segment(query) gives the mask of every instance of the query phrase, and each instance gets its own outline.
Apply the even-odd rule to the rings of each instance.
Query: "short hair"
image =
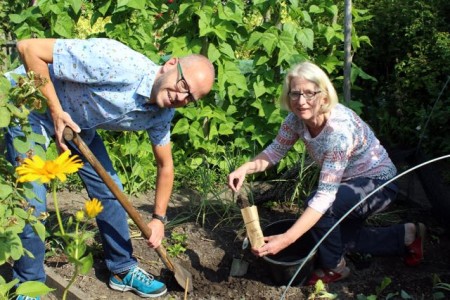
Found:
[[[286,110],[291,111],[291,105],[290,100],[288,94],[290,90],[290,83],[293,78],[302,78],[311,82],[317,85],[323,95],[327,97],[328,102],[320,108],[320,113],[324,113],[330,111],[338,102],[338,97],[336,91],[327,74],[319,67],[313,63],[306,61],[293,66],[287,74],[284,81],[282,92],[280,98],[280,104],[282,108]]]

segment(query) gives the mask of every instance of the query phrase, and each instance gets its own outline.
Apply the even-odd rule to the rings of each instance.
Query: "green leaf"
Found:
[[[46,295],[48,293],[54,290],[54,289],[47,287],[44,283],[36,281],[28,281],[19,285],[19,286],[16,291],[16,294],[18,294],[30,297],[34,297]]]
[[[66,38],[70,38],[73,37],[73,33],[74,23],[70,16],[66,14],[60,14],[56,16],[56,22],[53,24],[53,28],[55,32],[61,36]]]
[[[45,237],[46,231],[45,225],[43,224],[39,221],[38,221],[33,224],[32,225],[34,232],[39,236],[42,241],[45,241]]]
[[[17,24],[21,24],[22,23],[26,20],[27,16],[26,14],[10,14],[9,17],[10,22]]]
[[[20,153],[26,153],[29,149],[30,151],[30,146],[31,146],[28,140],[27,141],[25,137],[16,137],[13,141],[14,148]]]
[[[4,282],[3,277],[0,277],[0,296],[4,296],[17,284],[19,283],[19,279],[15,279],[9,282],[8,283]],[[8,299],[6,298],[2,298],[0,297],[0,299]]]
[[[309,9],[309,12],[312,13],[319,14],[324,12],[324,9],[316,5],[311,5]]]
[[[0,128],[2,128],[7,127],[10,123],[11,118],[9,109],[5,108],[7,107],[2,106],[1,108],[0,106]]]
[[[46,137],[41,134],[39,134],[32,132],[29,135],[30,142],[31,141],[40,144],[45,144],[46,142]]]
[[[325,29],[324,35],[328,43],[331,43],[332,39],[336,37],[336,33],[333,27],[327,26]]]
[[[189,157],[185,162],[190,168],[195,169],[196,169],[202,164],[203,160],[201,157]]]
[[[219,133],[222,135],[230,135],[234,133],[233,129],[233,125],[229,123],[221,123],[219,126]]]
[[[274,35],[276,34],[270,32],[266,32],[260,39],[260,43],[265,49],[268,55],[271,55],[273,52],[277,44],[278,39],[278,35]]]
[[[28,214],[24,209],[17,207],[16,207],[12,210],[14,210],[14,215],[18,217],[23,219],[27,219],[28,218]]]
[[[337,5],[329,5],[331,6],[327,6],[325,9],[329,12],[334,16],[337,16],[339,11]]]
[[[119,0],[117,6],[118,8],[123,6],[132,8],[140,10],[144,10],[145,8],[145,1],[139,0]]]
[[[84,257],[79,260],[81,263],[80,273],[83,275],[85,275],[89,273],[93,265],[93,258],[92,253],[89,253],[88,255]]]
[[[194,122],[193,122],[189,128],[188,133],[190,139],[196,140],[200,142],[201,139],[203,139],[205,138],[203,130],[203,128],[200,124],[200,123],[196,121]],[[199,139],[200,137],[200,140]]]
[[[303,19],[304,19],[306,23],[311,24],[313,24],[310,14],[307,11],[303,10],[302,11]]]
[[[82,1],[80,0],[71,0],[70,3],[70,5],[75,13],[75,15],[76,13],[77,15],[80,10],[82,5]]]
[[[242,90],[247,91],[248,89],[245,76],[242,74],[238,67],[234,62],[230,62],[226,61],[225,63],[224,61],[224,70],[222,75],[224,76],[224,80],[229,84],[235,84],[238,88]]]
[[[209,126],[208,139],[211,140],[215,137],[218,136],[217,124],[217,120],[213,119],[210,123]]]
[[[262,38],[263,34],[260,32],[256,31],[251,33],[249,38],[247,42],[247,45],[250,47],[257,45],[261,38]]]
[[[5,77],[0,77],[0,106],[4,106],[8,101],[9,90],[11,89],[11,85],[9,80]]]
[[[253,87],[256,99],[263,95],[266,91],[265,85],[264,81],[260,80],[258,80],[253,83]]]
[[[33,149],[34,153],[34,155],[36,155],[43,159],[44,160],[46,160],[46,152],[44,148],[39,144],[35,144]]]
[[[312,29],[308,28],[303,28],[298,32],[297,37],[303,46],[304,47],[307,49],[313,49],[314,39],[314,33]]]
[[[31,183],[25,183],[24,186],[25,190],[24,188],[24,196],[27,198],[31,199],[36,198],[36,194],[33,191],[33,187]]]
[[[280,50],[277,65],[279,65],[284,61],[289,61],[290,57],[293,55],[297,54],[297,52],[295,49],[295,43],[293,34],[288,31],[283,30],[279,36],[279,40],[277,46]]]
[[[208,47],[208,58],[209,58],[211,62],[215,62],[221,55],[219,51],[214,44],[210,43]]]
[[[254,132],[256,128],[254,120],[252,117],[247,117],[242,121],[243,129],[244,131],[249,132]]]
[[[28,110],[24,109],[22,109],[22,110],[18,108],[14,105],[10,103],[7,103],[6,105],[9,110],[11,114],[21,119],[25,119],[28,116],[29,112]]]
[[[21,240],[17,233],[13,232],[16,231],[20,232],[24,229],[23,228],[17,228],[20,230],[16,230],[16,228],[9,228],[5,233],[0,236],[0,265],[10,258],[14,260],[18,260],[24,253],[24,249],[22,245]]]
[[[189,130],[189,123],[187,119],[185,118],[183,118],[179,120],[178,121],[175,125],[172,130],[172,134],[184,134],[188,132]]]
[[[111,4],[111,1],[113,0],[110,0],[103,2],[101,6],[98,9],[99,13],[100,12],[104,17],[107,12]]]
[[[226,55],[230,58],[234,59],[235,57],[234,51],[233,50],[229,44],[223,43],[222,43],[219,48],[220,52]]]

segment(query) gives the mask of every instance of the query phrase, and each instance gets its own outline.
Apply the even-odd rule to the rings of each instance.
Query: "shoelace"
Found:
[[[135,279],[144,283],[150,285],[151,283],[154,279],[153,275],[152,275],[148,273],[142,269],[138,267],[137,267],[132,270],[130,275],[131,275],[130,285],[132,286]]]

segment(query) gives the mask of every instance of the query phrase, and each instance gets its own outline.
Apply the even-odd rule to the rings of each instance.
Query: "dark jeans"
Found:
[[[318,248],[320,267],[332,269],[336,267],[346,252],[356,252],[381,256],[394,255],[401,255],[405,253],[405,247],[404,242],[405,230],[403,224],[386,227],[363,227],[365,220],[370,216],[386,208],[396,197],[398,189],[395,184],[390,183],[357,206],[328,236]],[[356,204],[387,181],[366,178],[359,178],[342,182],[337,193],[336,198],[332,205],[310,231],[317,242],[336,224],[338,220],[352,208]],[[313,197],[315,193],[313,193],[308,200]]]

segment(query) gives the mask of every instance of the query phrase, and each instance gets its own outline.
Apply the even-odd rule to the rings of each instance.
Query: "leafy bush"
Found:
[[[0,171],[2,175],[0,179],[0,265],[12,260],[16,260],[24,255],[33,256],[31,252],[23,248],[19,235],[28,223],[43,241],[46,229],[41,222],[46,216],[35,216],[32,209],[24,199],[37,197],[33,193],[31,183],[21,184],[17,181],[14,167],[6,160],[5,149],[1,148],[0,159]],[[14,146],[21,152],[30,156],[34,153],[45,153],[41,147],[36,146],[36,152],[29,151],[31,143],[42,143],[43,136],[32,133],[31,128],[27,121],[27,117],[30,111],[44,107],[43,97],[36,91],[44,82],[30,72],[28,78],[16,78],[19,84],[12,89],[9,81],[4,77],[0,77],[0,140],[3,141],[5,133],[4,128],[11,125],[21,125],[26,136],[14,140]],[[41,282],[30,282],[19,288],[17,292],[31,291],[37,291],[42,294],[51,291]],[[11,290],[20,280],[16,279],[8,283],[0,275],[0,298],[8,298]]]
[[[282,78],[291,65],[305,59],[314,60],[328,71],[339,86],[343,54],[341,47],[343,42],[342,15],[338,7],[331,0],[323,1],[312,0],[303,2],[289,1],[253,1],[248,3],[238,0],[220,1],[216,0],[188,1],[117,2],[109,0],[96,2],[84,1],[52,1],[43,2],[10,16],[10,20],[15,26],[14,31],[19,39],[32,36],[49,37],[101,36],[113,38],[121,41],[159,63],[169,56],[179,56],[191,53],[201,53],[207,55],[216,66],[217,80],[213,92],[195,107],[179,109],[174,120],[173,137],[175,158],[178,151],[189,157],[195,154],[207,154],[209,164],[215,165],[224,170],[223,157],[230,148],[239,153],[243,161],[248,159],[268,144],[275,135],[284,115],[280,110],[277,100],[280,92]],[[353,42],[356,50],[361,44],[368,41],[367,37],[357,35],[355,30]],[[77,29],[78,24],[85,26],[88,19],[95,29],[87,36],[86,29]],[[365,11],[355,9],[354,13],[360,22],[365,21]],[[124,169],[120,160],[113,160],[117,168]],[[292,163],[282,163],[282,167],[289,167]],[[292,161],[295,153],[286,162]],[[103,30],[99,30],[99,24],[103,25]]]
[[[450,152],[450,140],[445,132],[450,124],[450,89],[446,84],[450,75],[450,32],[448,12],[450,11],[449,1],[437,0],[430,1],[418,0],[413,1],[387,0],[379,1],[356,1],[355,5],[368,7],[374,17],[359,29],[371,38],[373,48],[362,49],[356,59],[357,63],[363,67],[367,72],[378,79],[377,83],[367,81],[360,84],[365,87],[363,92],[368,108],[365,112],[376,130],[393,146],[416,147],[419,143],[432,157]]]

